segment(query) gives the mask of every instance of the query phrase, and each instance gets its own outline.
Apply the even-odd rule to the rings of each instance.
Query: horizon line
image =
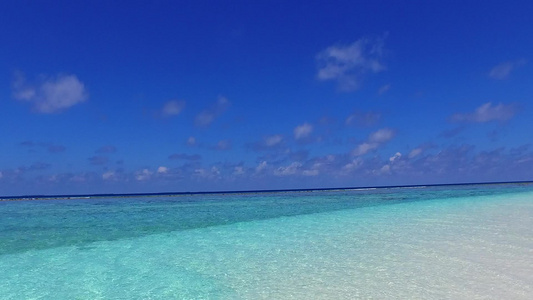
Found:
[[[328,191],[339,190],[362,189],[374,189],[399,188],[422,187],[454,186],[475,185],[519,184],[532,184],[533,181],[525,180],[527,181],[500,181],[478,182],[447,183],[435,184],[392,185],[365,186],[347,187],[313,188],[297,189],[271,189],[249,190],[210,191],[164,192],[140,193],[105,193],[83,194],[68,194],[46,195],[30,195],[8,196],[0,196],[0,201],[21,200],[35,200],[58,199],[102,198],[115,197],[151,197],[176,196],[220,194],[232,194],[255,193],[271,193],[294,192]]]

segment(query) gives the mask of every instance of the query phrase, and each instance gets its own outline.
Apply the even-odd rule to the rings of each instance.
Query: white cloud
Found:
[[[345,121],[345,125],[349,125],[351,124],[357,119],[358,115],[356,114],[352,114],[347,117]]]
[[[185,106],[185,101],[173,100],[172,100],[165,103],[161,111],[162,115],[167,117],[179,115],[181,113]]]
[[[390,165],[385,165],[380,169],[380,173],[383,174],[389,174],[390,172]]]
[[[78,183],[82,183],[87,182],[90,178],[91,177],[87,174],[81,173],[83,174],[75,174],[69,178],[69,181]]]
[[[387,128],[383,128],[375,132],[370,135],[369,141],[375,143],[383,143],[389,141],[394,135],[394,131],[391,129]]]
[[[502,80],[507,79],[512,71],[518,67],[519,67],[525,64],[526,62],[523,58],[522,60],[514,61],[509,61],[499,64],[490,70],[489,75],[492,79]]]
[[[391,163],[400,158],[401,158],[402,154],[399,152],[395,153],[391,158],[390,156],[389,160]]]
[[[274,175],[279,176],[283,176],[292,175],[296,174],[299,169],[302,165],[302,164],[298,162],[294,162],[289,165],[284,167],[280,167],[274,171]]]
[[[423,152],[422,148],[416,148],[414,149],[410,152],[408,156],[409,158],[413,158],[417,156]]]
[[[206,127],[210,125],[214,120],[215,118],[215,114],[210,112],[204,111],[197,115],[195,119],[195,124],[200,127]]]
[[[363,155],[377,148],[381,145],[387,142],[394,137],[395,131],[391,129],[387,128],[383,128],[374,132],[370,134],[368,140],[360,144],[352,151],[352,155],[359,156]]]
[[[162,174],[168,173],[168,168],[164,166],[159,166],[157,170],[157,173]]]
[[[187,141],[187,145],[192,146],[196,145],[196,138],[192,136],[188,138]]]
[[[220,116],[229,107],[230,103],[226,97],[219,96],[216,103],[196,116],[195,121],[195,125],[199,127],[206,127],[210,125],[214,121],[216,117]]]
[[[44,179],[50,182],[58,182],[58,178],[59,179],[57,175],[53,174],[53,175],[48,176]]]
[[[216,178],[220,175],[220,171],[219,170],[216,166],[212,166],[210,170],[203,168],[195,169],[193,175],[197,177],[211,179]]]
[[[359,112],[355,112],[347,117],[345,121],[345,125],[352,125],[354,124],[359,126],[366,127],[371,126],[377,123],[381,118],[381,113],[371,112],[365,112],[367,113]]]
[[[115,178],[115,172],[113,171],[108,171],[102,174],[102,179],[106,180],[110,180]]]
[[[215,175],[220,175],[220,173],[219,169],[215,166],[214,165],[211,169],[211,173]]]
[[[194,175],[200,177],[208,177],[208,171],[206,169],[202,168],[199,168],[194,170]]]
[[[243,167],[241,166],[236,166],[234,169],[233,175],[241,175],[245,174],[245,171]]]
[[[311,169],[313,170],[304,170],[302,173],[302,175],[307,176],[317,176],[319,174],[319,170],[315,169]]]
[[[13,86],[13,95],[15,99],[22,101],[30,102],[34,111],[40,113],[54,113],[63,111],[75,105],[85,101],[89,98],[84,85],[75,75],[59,75],[53,78],[49,78],[44,80],[38,84],[34,85],[27,83],[22,74],[17,74]]]
[[[374,149],[375,149],[380,145],[376,143],[369,143],[365,142],[357,146],[357,147],[352,153],[353,155],[358,156],[363,155]]]
[[[343,173],[349,173],[357,169],[362,165],[363,161],[360,159],[355,159],[350,162],[344,165],[342,168]]]
[[[150,178],[153,173],[153,172],[147,169],[144,169],[135,173],[135,179],[139,181],[144,181],[150,179]]]
[[[284,140],[284,139],[283,135],[275,134],[277,135],[264,136],[262,140],[261,141],[253,142],[246,145],[255,151],[263,151],[267,150],[278,149],[279,150],[283,144]]]
[[[385,67],[382,61],[383,53],[384,38],[379,38],[374,40],[363,38],[349,45],[342,45],[330,46],[318,54],[316,58],[319,68],[317,76],[319,80],[338,80],[340,90],[351,91],[358,89],[363,75],[368,72],[375,73],[385,70]]]
[[[261,164],[260,162],[256,168],[256,172],[259,173],[266,169],[268,167],[268,163],[266,161],[262,161]]]
[[[515,115],[516,111],[516,106],[512,104],[506,105],[500,103],[494,107],[491,102],[489,102],[484,104],[479,107],[472,113],[461,114],[461,113],[454,114],[451,118],[452,121],[459,121],[476,122],[483,123],[481,122],[498,121],[506,121],[510,119]]]
[[[14,88],[13,95],[15,99],[20,100],[30,101],[34,100],[36,96],[36,92],[35,88],[31,87],[21,87],[19,88],[15,87],[19,84],[14,84]]]
[[[312,132],[313,131],[313,127],[312,125],[308,123],[304,123],[304,124],[297,126],[294,130],[294,135],[296,140],[308,137]]]
[[[282,142],[283,138],[281,135],[271,135],[273,136],[269,136],[264,139],[266,147],[272,147],[276,145],[277,145]]]

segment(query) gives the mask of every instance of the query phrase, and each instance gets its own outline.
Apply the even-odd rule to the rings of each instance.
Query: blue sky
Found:
[[[0,195],[95,193],[169,192],[333,187],[525,180],[532,180],[533,156],[533,22],[531,1],[332,1],[118,1],[3,1],[0,5]]]

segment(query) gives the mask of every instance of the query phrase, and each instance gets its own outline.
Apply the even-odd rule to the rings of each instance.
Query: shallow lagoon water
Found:
[[[310,299],[350,299],[357,298],[396,299],[401,298],[446,299],[528,299],[533,292],[533,187],[529,185],[484,185],[409,189],[349,190],[259,194],[186,196],[181,197],[22,201],[0,202],[0,268],[2,275],[0,290],[3,299]]]

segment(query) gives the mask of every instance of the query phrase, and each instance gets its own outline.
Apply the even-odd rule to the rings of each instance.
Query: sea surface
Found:
[[[148,197],[114,197],[75,199],[0,201],[0,299],[368,299],[532,299],[533,291],[533,184],[515,184],[436,186],[409,188],[346,189],[321,191],[300,191],[265,193],[240,193]]]

